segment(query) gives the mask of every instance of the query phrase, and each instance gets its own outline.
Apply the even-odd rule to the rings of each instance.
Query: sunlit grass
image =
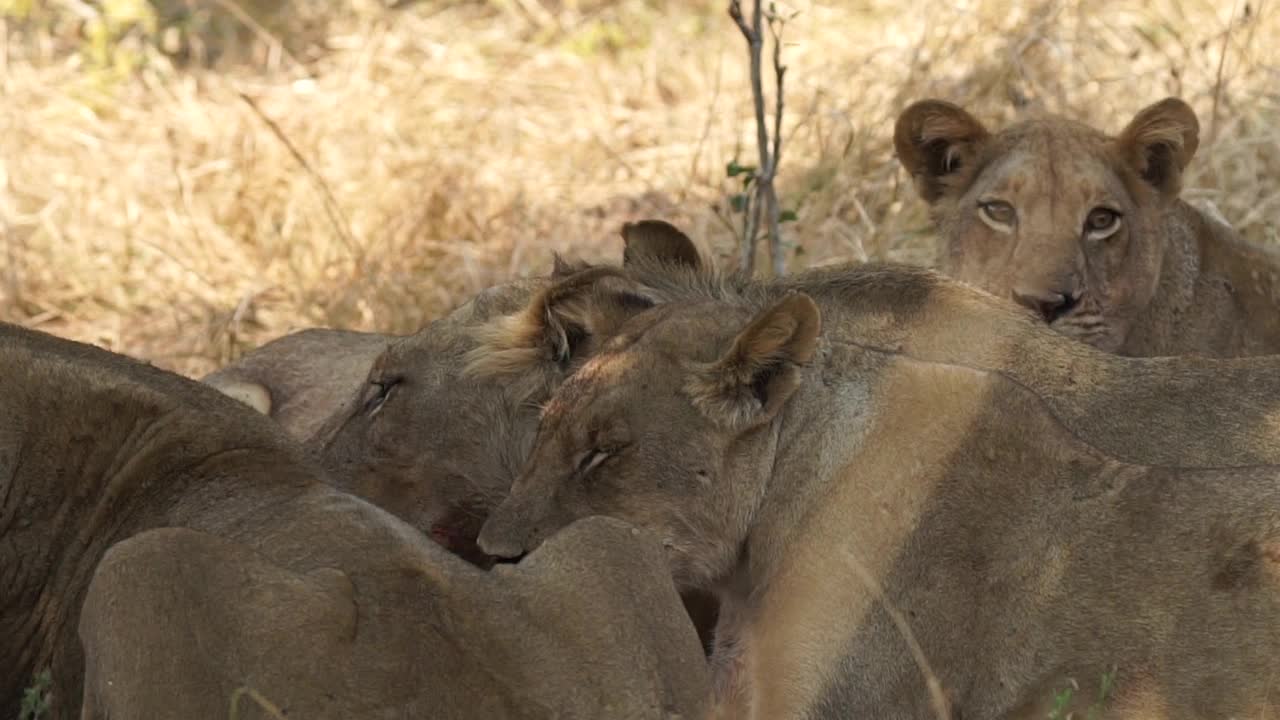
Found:
[[[653,215],[678,223],[725,260],[733,254],[731,232],[718,216],[737,183],[724,175],[729,160],[751,160],[753,128],[742,41],[720,3],[648,0],[405,2],[401,11],[362,1],[338,16],[298,13],[296,38],[283,11],[234,36],[251,45],[240,64],[228,52],[209,70],[194,62],[176,66],[156,47],[136,41],[126,73],[98,73],[53,30],[8,24],[0,74],[0,317],[140,356],[186,373],[202,374],[245,349],[296,327],[319,325],[409,332],[476,290],[508,277],[548,269],[552,249],[594,258],[618,256],[621,222]],[[1008,3],[983,0],[792,3],[799,14],[787,27],[788,107],[779,188],[784,206],[799,213],[785,228],[795,246],[791,267],[862,256],[928,262],[933,258],[924,211],[891,154],[892,119],[912,99],[937,95],[964,103],[993,126],[1040,106],[1118,130],[1138,108],[1172,93],[1187,99],[1201,116],[1204,140],[1187,179],[1187,196],[1210,199],[1252,239],[1273,239],[1280,212],[1280,92],[1280,9],[1204,1]]]

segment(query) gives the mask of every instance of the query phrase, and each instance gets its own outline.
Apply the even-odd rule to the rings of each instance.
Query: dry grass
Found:
[[[0,62],[0,317],[126,352],[187,373],[204,373],[255,344],[297,327],[317,324],[410,332],[477,289],[511,276],[548,269],[552,248],[591,258],[618,256],[620,222],[652,214],[679,222],[725,259],[733,252],[730,235],[711,207],[731,188],[723,168],[741,147],[744,162],[755,155],[742,40],[719,2],[675,0],[432,0],[389,11],[368,1],[325,21],[322,53],[287,38],[289,50],[271,52],[270,27],[253,29],[265,49],[262,62],[206,70],[174,68],[155,52],[144,69],[120,82],[89,74],[49,38],[8,28]],[[779,187],[784,206],[798,208],[800,220],[786,228],[800,246],[791,267],[841,258],[871,256],[929,262],[932,253],[923,210],[890,153],[891,121],[906,102],[931,94],[961,101],[992,123],[1007,121],[1029,106],[1061,111],[1116,131],[1141,106],[1172,93],[1189,100],[1201,116],[1206,136],[1188,179],[1188,195],[1211,198],[1250,238],[1274,238],[1280,207],[1280,9],[1269,2],[1067,0],[1015,6],[994,0],[814,2],[791,0],[799,15],[787,28],[788,112]]]

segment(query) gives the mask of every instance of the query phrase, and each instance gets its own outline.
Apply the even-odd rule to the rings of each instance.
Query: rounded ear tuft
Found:
[[[535,294],[523,310],[491,322],[474,332],[478,345],[467,354],[467,373],[474,377],[510,376],[547,373],[549,377],[561,375],[568,370],[571,363],[589,354],[604,340],[612,336],[628,318],[651,307],[655,304],[621,268],[597,265],[557,281]]]
[[[895,123],[894,144],[898,159],[912,177],[918,193],[928,203],[932,204],[958,189],[959,182],[969,174],[965,171],[971,168],[981,145],[991,136],[979,121],[958,105],[943,100],[927,99],[913,103],[902,112]]]
[[[1142,179],[1166,196],[1176,196],[1180,190],[1182,174],[1199,147],[1199,122],[1192,108],[1179,98],[1169,97],[1140,110],[1117,138],[1116,144],[1123,161],[1129,164]]]
[[[647,219],[623,225],[620,233],[624,241],[624,266],[645,259],[697,269],[702,267],[702,260],[694,243],[687,235],[670,223],[656,219]]]
[[[800,385],[800,368],[812,359],[817,350],[821,329],[820,312],[815,302],[805,293],[792,292],[755,316],[737,336],[728,352],[713,364],[694,374],[685,388],[693,401],[709,418],[727,428],[745,429],[767,421],[775,415]]]

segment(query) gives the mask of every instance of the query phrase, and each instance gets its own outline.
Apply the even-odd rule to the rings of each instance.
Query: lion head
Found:
[[[1197,149],[1199,124],[1187,103],[1170,97],[1144,109],[1114,138],[1086,125],[1055,116],[1030,118],[993,134],[963,108],[941,100],[922,100],[902,112],[895,126],[895,149],[926,203],[940,235],[942,269],[950,275],[1026,306],[1058,331],[1110,352],[1120,351],[1134,324],[1140,323],[1159,288],[1165,247],[1166,216],[1178,198],[1182,173]]]

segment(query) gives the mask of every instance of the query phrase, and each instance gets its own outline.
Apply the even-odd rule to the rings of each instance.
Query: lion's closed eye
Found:
[[[609,453],[602,450],[596,449],[583,454],[577,466],[577,471],[580,476],[584,476],[593,470],[610,457]]]

